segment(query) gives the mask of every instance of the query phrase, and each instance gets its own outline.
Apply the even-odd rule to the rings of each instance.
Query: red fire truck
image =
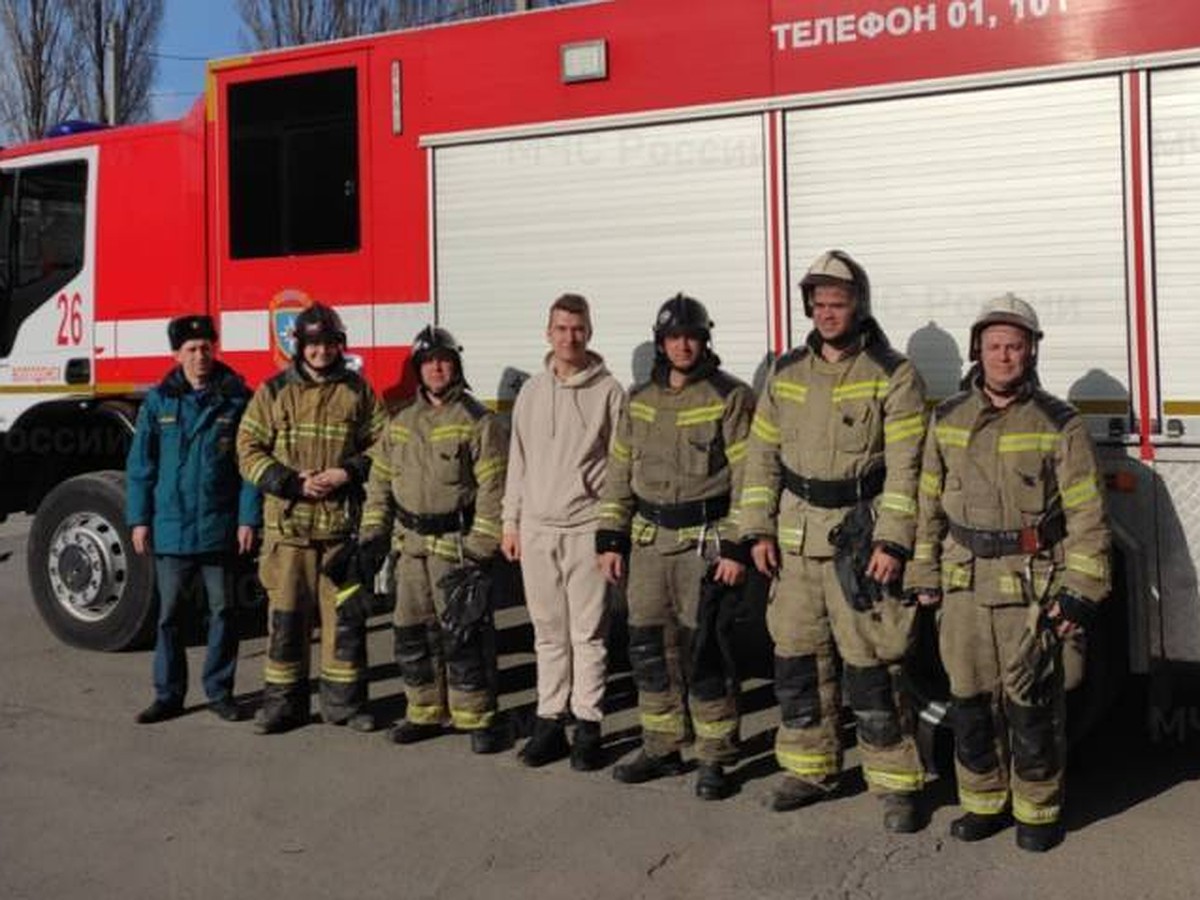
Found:
[[[38,607],[58,636],[85,647],[119,649],[146,635],[152,616],[149,564],[132,554],[122,519],[122,460],[140,395],[169,365],[164,325],[174,315],[206,309],[219,319],[223,356],[257,383],[286,360],[293,315],[312,299],[335,305],[348,325],[350,352],[384,394],[398,394],[410,337],[429,321],[449,327],[465,346],[469,377],[479,393],[503,405],[541,360],[544,308],[566,289],[586,293],[596,306],[598,348],[628,381],[646,373],[651,315],[662,299],[683,288],[709,304],[721,357],[744,378],[760,380],[770,357],[803,339],[795,282],[809,259],[830,246],[845,247],[865,264],[876,287],[876,312],[896,344],[912,355],[936,398],[952,393],[962,370],[968,325],[983,300],[1009,289],[1035,303],[1045,324],[1041,380],[1087,413],[1102,448],[1117,539],[1115,629],[1134,672],[1164,661],[1200,662],[1200,613],[1196,569],[1200,536],[1200,305],[1200,6],[1184,0],[611,0],[213,61],[203,97],[181,121],[68,135],[0,151],[0,429],[3,433],[2,510],[36,513],[29,543],[29,575]]]

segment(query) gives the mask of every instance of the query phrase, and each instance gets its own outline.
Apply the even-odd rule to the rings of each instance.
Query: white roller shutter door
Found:
[[[1165,416],[1186,419],[1185,435],[1192,443],[1200,432],[1200,355],[1197,351],[1197,339],[1200,334],[1200,69],[1192,68],[1152,73],[1150,86],[1156,285],[1161,385]]]
[[[873,283],[875,313],[896,346],[913,357],[936,398],[951,394],[966,363],[969,326],[983,302],[1009,290],[1035,304],[1046,333],[1039,372],[1050,391],[1103,408],[1129,399],[1119,81],[1112,77],[794,111],[787,116],[787,148],[790,260],[795,282],[818,253],[833,246],[847,250],[865,266]],[[793,340],[801,340],[806,326],[798,290],[794,289]]]
[[[585,294],[592,304],[596,333],[593,345],[622,383],[633,380],[636,347],[638,376],[645,376],[651,351],[646,345],[658,305],[681,289],[703,301],[716,323],[714,342],[728,369],[749,380],[768,349],[762,121],[757,116],[715,120],[443,148],[435,151],[436,293],[438,320],[464,344],[468,376],[480,397],[509,399],[514,374],[538,372],[547,349],[544,330],[550,301],[566,290]]]

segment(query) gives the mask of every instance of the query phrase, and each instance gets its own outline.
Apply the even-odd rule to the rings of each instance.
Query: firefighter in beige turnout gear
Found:
[[[596,541],[600,567],[612,584],[624,575],[624,554],[628,552],[629,652],[638,693],[644,746],[636,760],[614,767],[615,779],[634,784],[684,771],[679,749],[685,742],[689,710],[700,764],[696,792],[702,799],[719,799],[728,792],[724,765],[735,760],[738,752],[737,680],[730,661],[732,610],[745,574],[746,550],[737,543],[734,511],[754,401],[750,388],[723,372],[709,345],[712,324],[702,303],[680,294],[661,306],[654,329],[656,360],[650,381],[634,389],[624,405],[611,451]]]
[[[463,374],[461,349],[445,329],[428,327],[414,339],[411,362],[420,384],[416,397],[392,416],[374,453],[363,518],[363,541],[368,546],[391,545],[400,553],[396,567],[395,652],[407,699],[406,717],[389,732],[393,742],[407,744],[439,735],[447,723],[470,733],[473,752],[489,753],[501,750],[501,734],[496,725],[496,671],[493,628],[489,609],[473,623],[469,639],[456,641],[440,624],[448,603],[439,582],[459,567],[486,564],[497,552],[501,535],[500,510],[507,462],[508,434],[500,420],[470,395]]]
[[[1032,852],[1048,850],[1060,841],[1064,762],[1062,639],[1086,628],[1110,588],[1109,535],[1094,449],[1083,420],[1073,407],[1040,389],[1036,376],[1037,345],[1042,335],[1034,309],[1018,298],[1006,295],[986,305],[970,331],[970,387],[939,405],[929,431],[922,462],[917,543],[905,583],[926,603],[940,602],[940,651],[950,679],[959,797],[965,814],[951,824],[951,835],[968,842],[988,837],[1008,824],[1008,805],[1017,821],[1017,845]]]
[[[352,511],[370,469],[368,451],[383,423],[383,413],[369,384],[345,365],[345,328],[333,310],[316,303],[298,314],[295,325],[296,349],[293,365],[261,385],[242,418],[236,442],[242,476],[264,492],[264,539],[258,574],[268,594],[269,630],[263,705],[256,724],[259,733],[281,733],[305,722],[309,714],[309,640],[318,612],[321,625],[320,707],[324,721],[362,731],[374,730],[374,720],[362,710],[367,698],[366,623],[361,613],[347,614],[339,588],[322,569],[355,528]]]
[[[903,602],[899,590],[904,561],[911,555],[915,527],[917,475],[926,419],[923,384],[913,365],[891,348],[871,314],[869,283],[863,269],[842,251],[829,251],[816,259],[801,283],[806,313],[815,324],[804,345],[779,359],[762,394],[752,428],[741,505],[742,535],[756,541],[751,553],[758,570],[777,577],[767,611],[768,626],[775,643],[775,681],[782,721],[776,737],[776,758],[786,774],[772,799],[772,809],[789,810],[832,796],[839,782],[843,752],[838,736],[840,688],[834,646],[845,664],[845,683],[857,721],[863,773],[869,788],[884,798],[884,825],[890,831],[911,832],[921,827],[916,800],[924,779],[909,714],[896,682],[910,646],[916,607]],[[851,572],[851,557],[839,560],[833,540],[858,521],[860,566]]]

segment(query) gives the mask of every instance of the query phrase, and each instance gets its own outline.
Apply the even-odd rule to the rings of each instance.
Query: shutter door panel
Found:
[[[592,345],[622,382],[646,376],[653,349],[647,345],[657,307],[681,289],[704,302],[715,322],[714,343],[727,368],[749,381],[767,351],[766,262],[762,124],[757,116],[725,119],[445,148],[436,151],[436,248],[438,320],[464,344],[466,372],[480,397],[510,399],[513,373],[539,371],[548,348],[545,339],[547,309],[555,297],[567,290],[584,294],[592,305],[596,333]]]
[[[952,393],[966,364],[969,326],[982,303],[1009,290],[1034,304],[1046,332],[1039,372],[1048,389],[1097,410],[1129,402],[1119,80],[1104,78],[793,111],[787,119],[790,264],[796,282],[816,255],[831,246],[847,250],[865,266],[872,281],[875,313],[896,346],[913,357],[935,398]],[[793,287],[793,343],[803,339],[806,326],[798,290]]]
[[[1165,417],[1186,419],[1185,435],[1192,443],[1200,432],[1200,367],[1195,340],[1200,333],[1200,177],[1200,69],[1192,68],[1152,73],[1150,98],[1155,265],[1161,387]]]

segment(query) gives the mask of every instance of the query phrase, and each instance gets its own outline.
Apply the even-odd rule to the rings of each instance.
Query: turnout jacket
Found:
[[[720,555],[746,562],[738,541],[736,515],[748,434],[754,410],[754,395],[749,387],[719,368],[716,356],[709,356],[681,389],[669,388],[666,366],[659,366],[651,380],[633,389],[624,401],[609,456],[607,476],[601,498],[597,551],[624,550],[632,543],[657,546],[664,552],[677,552],[694,548],[706,532],[702,524],[675,529],[657,525],[637,512],[638,501],[663,507],[728,497],[730,510],[708,526],[708,534],[720,541]]]
[[[140,408],[126,464],[126,520],[131,526],[150,525],[155,554],[184,555],[232,551],[236,545],[237,526],[259,527],[262,523],[260,492],[240,477],[234,444],[239,421],[251,396],[242,378],[226,365],[217,361],[205,390],[195,391],[177,365],[150,391]]]
[[[424,389],[392,416],[372,454],[372,464],[362,522],[363,539],[392,534],[394,548],[411,556],[437,555],[457,562],[460,536],[464,553],[480,560],[496,553],[501,534],[500,511],[507,465],[508,433],[500,419],[477,401],[460,385],[450,390],[441,406],[430,404]],[[460,527],[426,535],[404,523],[404,515],[454,517],[461,511]]]
[[[237,438],[239,462],[243,476],[265,492],[264,515],[267,538],[293,544],[341,539],[353,532],[352,503],[366,482],[370,466],[369,449],[384,424],[384,413],[372,389],[361,376],[341,363],[322,380],[313,379],[298,361],[258,387],[242,419]],[[351,482],[322,500],[302,498],[300,474],[335,467],[347,470]]]
[[[744,538],[776,537],[783,552],[821,558],[835,555],[828,534],[843,521],[850,506],[831,508],[816,506],[784,488],[784,467],[801,478],[823,481],[857,480],[881,467],[887,469],[882,488],[874,503],[877,516],[872,537],[906,558],[911,552],[915,532],[917,482],[926,417],[923,383],[913,364],[892,348],[876,322],[869,318],[863,325],[859,350],[833,363],[821,357],[821,339],[814,330],[803,345],[778,359],[759,401],[750,438],[741,506],[741,531]]]
[[[920,499],[915,557],[905,573],[907,590],[972,591],[985,606],[1027,602],[1021,586],[1030,553],[1016,553],[995,558],[979,558],[951,534],[951,524],[988,531],[1044,528],[1055,533],[1052,543],[1033,560],[1033,589],[1039,594],[1063,585],[1092,603],[1103,600],[1110,590],[1110,536],[1094,448],[1082,416],[1069,404],[1041,390],[1031,378],[1016,400],[1002,410],[992,406],[977,378],[970,388],[944,401],[937,409],[926,440],[920,478]],[[1062,526],[1053,525],[1060,515]]]

